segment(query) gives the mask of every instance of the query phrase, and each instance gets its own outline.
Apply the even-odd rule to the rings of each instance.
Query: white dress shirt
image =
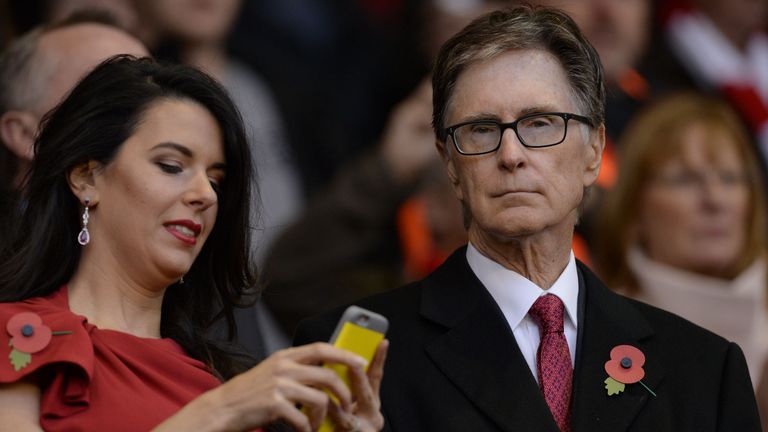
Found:
[[[540,341],[539,327],[527,313],[539,296],[550,294],[558,296],[565,305],[564,330],[573,366],[575,358],[578,322],[577,316],[579,283],[577,270],[574,256],[571,252],[568,264],[554,284],[548,289],[543,289],[521,275],[484,256],[470,243],[467,248],[466,256],[469,266],[499,306],[534,377],[538,383],[536,359]]]

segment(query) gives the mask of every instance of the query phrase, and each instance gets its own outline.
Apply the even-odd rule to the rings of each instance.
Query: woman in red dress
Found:
[[[365,360],[324,343],[280,351],[255,366],[232,346],[212,338],[207,330],[219,318],[224,318],[233,337],[233,309],[254,283],[248,233],[251,160],[241,119],[226,93],[208,76],[190,67],[161,65],[151,60],[120,56],[106,61],[81,81],[62,104],[47,117],[37,142],[34,166],[25,188],[26,207],[15,231],[16,236],[0,257],[0,352],[0,422],[6,430],[251,430],[286,423],[300,431],[316,430],[328,414],[340,430],[379,430],[382,426],[378,393],[387,342],[383,342],[366,373]],[[351,390],[333,373],[317,365],[323,362],[340,363],[350,367]]]

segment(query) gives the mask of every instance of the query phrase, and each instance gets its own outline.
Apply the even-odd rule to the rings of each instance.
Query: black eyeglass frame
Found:
[[[512,129],[523,146],[527,148],[542,148],[551,147],[560,144],[566,139],[568,131],[568,124],[571,119],[584,123],[591,127],[594,127],[593,121],[587,117],[572,113],[560,112],[538,112],[525,115],[510,123],[503,123],[493,120],[476,120],[464,122],[450,126],[444,129],[447,136],[450,136],[457,151],[461,154],[470,156],[487,154],[497,151],[500,147],[504,133],[508,129]],[[533,146],[526,144],[518,132],[517,128],[518,122],[534,117],[547,115],[561,117],[565,123],[563,136],[561,140],[555,143],[541,146]],[[478,153],[468,153],[461,150],[455,137],[455,133],[458,128],[472,124],[495,124],[499,126],[500,130],[499,141],[493,149]]]

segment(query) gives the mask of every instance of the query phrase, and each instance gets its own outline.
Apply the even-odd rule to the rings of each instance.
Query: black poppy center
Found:
[[[632,362],[631,358],[627,357],[625,357],[621,359],[620,364],[622,368],[627,369],[628,369],[632,367]]]
[[[23,336],[28,337],[32,336],[34,333],[34,328],[31,324],[26,324],[21,328],[21,332]]]

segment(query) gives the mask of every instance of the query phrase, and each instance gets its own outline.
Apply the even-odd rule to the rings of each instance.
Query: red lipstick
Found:
[[[196,245],[196,238],[200,233],[203,227],[191,220],[176,220],[167,222],[164,225],[167,231],[186,244],[191,245]]]

